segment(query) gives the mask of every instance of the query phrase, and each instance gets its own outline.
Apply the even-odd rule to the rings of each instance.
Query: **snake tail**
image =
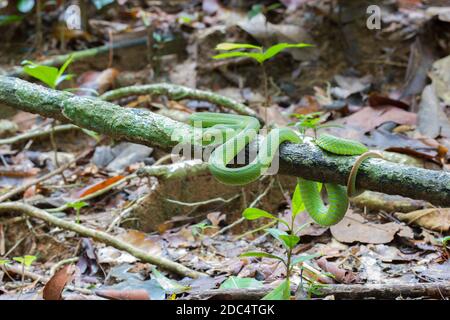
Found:
[[[347,181],[347,195],[350,199],[355,197],[359,195],[365,191],[363,190],[356,190],[356,178],[359,168],[364,161],[369,158],[379,158],[383,159],[383,157],[380,153],[372,151],[369,151],[362,154],[356,159],[355,163],[354,163]]]

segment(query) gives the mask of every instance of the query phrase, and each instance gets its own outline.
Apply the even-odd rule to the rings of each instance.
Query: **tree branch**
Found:
[[[26,111],[40,114],[46,117],[51,117],[116,138],[168,150],[193,134],[193,128],[188,125],[148,111],[125,108],[97,99],[86,97],[77,97],[70,93],[52,90],[22,80],[0,76],[0,103],[8,105]],[[378,159],[369,159],[359,168],[357,183],[357,187],[390,194],[395,194],[411,198],[425,200],[439,206],[450,206],[450,172],[428,170],[393,163]],[[337,156],[330,154],[311,144],[293,144],[285,143],[280,148],[280,173],[303,177],[310,180],[334,183],[345,184],[356,157]],[[178,133],[175,138],[174,132]]]

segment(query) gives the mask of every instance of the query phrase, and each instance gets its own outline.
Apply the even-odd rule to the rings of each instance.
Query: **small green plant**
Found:
[[[281,7],[281,4],[279,3],[275,3],[268,6],[262,5],[264,4],[254,4],[251,8],[247,15],[249,20],[250,20],[259,14],[263,14],[264,15],[270,12],[271,11],[275,10],[280,7]]]
[[[203,235],[204,231],[209,228],[214,228],[214,227],[205,222],[201,222],[191,226],[191,233],[194,237],[198,237]]]
[[[10,263],[10,261],[6,259],[0,259],[0,266],[6,265],[6,264]]]
[[[265,115],[265,119],[267,122],[267,107],[269,106],[268,79],[264,62],[275,56],[284,50],[290,48],[300,48],[311,47],[312,45],[304,43],[291,44],[289,43],[280,43],[270,47],[265,50],[262,46],[258,46],[244,43],[221,43],[216,46],[215,50],[220,51],[227,51],[214,56],[212,57],[215,59],[223,59],[239,57],[248,57],[258,62],[261,67],[263,80],[264,99],[265,99],[264,105],[266,108]]]
[[[30,255],[23,255],[25,256],[17,257],[13,257],[13,260],[18,262],[21,264],[22,268],[22,275],[21,279],[22,285],[23,287],[25,276],[25,268],[29,268],[32,264],[37,258],[36,256]]]
[[[76,223],[80,224],[80,214],[81,208],[82,208],[89,205],[89,204],[83,201],[78,201],[76,202],[71,202],[66,204],[67,207],[69,208],[73,208],[76,212]]]
[[[291,114],[291,116],[297,118],[299,121],[289,124],[296,127],[299,131],[302,136],[305,136],[307,129],[312,129],[314,133],[314,136],[316,139],[318,130],[331,127],[338,127],[342,128],[343,126],[339,125],[329,124],[321,124],[322,120],[321,117],[323,114],[323,112],[313,112],[315,113],[303,114]]]
[[[63,74],[69,65],[73,60],[72,54],[59,69],[55,67],[50,66],[40,65],[28,60],[22,62],[24,72],[33,77],[41,81],[54,90],[63,81],[71,79],[73,76],[73,74]]]
[[[26,256],[17,257],[13,257],[13,261],[14,260],[18,262],[25,267],[27,267],[27,268],[31,266],[33,262],[37,259],[37,257],[32,255],[24,255]]]
[[[447,236],[441,239],[440,240],[442,244],[443,248],[443,250],[447,256],[450,256],[447,247],[448,249],[448,244],[450,241],[450,236]]]
[[[255,208],[247,208],[243,213],[243,217],[248,220],[254,220],[262,218],[266,218],[274,220],[285,226],[288,231],[284,231],[274,228],[269,228],[264,230],[274,237],[277,241],[281,243],[284,248],[286,253],[283,257],[263,252],[248,252],[241,255],[241,257],[257,257],[273,259],[281,261],[286,266],[286,279],[267,295],[262,299],[267,300],[288,300],[290,297],[290,277],[294,266],[298,264],[303,264],[304,262],[319,256],[318,254],[293,256],[293,250],[300,240],[298,234],[302,228],[306,227],[309,223],[295,229],[294,222],[297,215],[304,210],[304,205],[300,193],[299,186],[297,185],[292,198],[291,213],[291,222],[277,217],[263,210]]]

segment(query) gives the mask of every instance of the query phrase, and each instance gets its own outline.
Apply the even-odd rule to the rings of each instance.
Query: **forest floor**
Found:
[[[77,94],[95,96],[116,88],[140,84],[167,82],[212,91],[246,104],[275,126],[286,126],[295,120],[291,114],[303,115],[318,112],[323,123],[344,126],[326,129],[336,135],[361,141],[372,149],[382,150],[392,161],[433,170],[450,170],[448,151],[450,147],[450,7],[439,1],[411,0],[375,1],[382,9],[381,30],[369,30],[366,25],[367,17],[365,1],[280,1],[292,6],[270,6],[273,1],[225,1],[191,1],[126,1],[101,8],[87,8],[89,32],[67,29],[58,19],[62,12],[50,6],[43,11],[41,37],[37,36],[34,16],[31,12],[14,24],[1,24],[0,74],[8,74],[24,60],[41,61],[57,55],[135,39],[150,39],[151,44],[119,48],[73,62],[67,71],[76,76],[59,86]],[[142,261],[132,254],[86,236],[25,215],[9,213],[0,215],[0,299],[40,299],[44,296],[63,299],[204,299],[217,294],[212,289],[237,289],[234,297],[260,298],[259,289],[275,287],[286,277],[286,269],[280,261],[267,258],[241,258],[240,254],[253,250],[282,256],[284,249],[261,227],[270,222],[241,221],[242,211],[249,206],[258,207],[280,217],[289,217],[295,178],[283,176],[269,176],[244,188],[222,186],[206,173],[179,179],[133,176],[140,167],[173,164],[165,151],[65,127],[52,119],[0,106],[0,199],[19,201],[54,213],[58,217],[97,231],[103,231],[154,256],[161,256],[208,275],[197,279],[180,276]],[[381,298],[380,292],[395,291],[388,299],[449,299],[445,294],[431,294],[433,288],[450,287],[450,250],[439,240],[450,234],[450,209],[436,207],[424,201],[367,191],[354,200],[345,218],[337,225],[328,228],[312,224],[302,230],[293,255],[317,254],[321,256],[294,267],[291,279],[296,299]],[[261,67],[249,59],[214,60],[216,45],[223,42],[251,43],[267,47],[282,42],[314,44],[310,49],[291,49],[268,61],[270,107],[265,111]],[[192,100],[175,101],[143,94],[114,101],[125,108],[143,108],[182,122],[195,111],[225,112],[222,108],[208,102]],[[394,288],[419,288],[423,283],[429,290],[410,297],[408,291]],[[294,225],[299,226],[312,222],[306,213],[297,215]],[[364,291],[360,285],[381,285],[373,292]],[[342,285],[353,286],[355,291],[343,295]],[[16,192],[8,199],[1,199],[8,192]],[[9,6],[7,14],[18,14]],[[50,172],[49,178],[37,180]]]

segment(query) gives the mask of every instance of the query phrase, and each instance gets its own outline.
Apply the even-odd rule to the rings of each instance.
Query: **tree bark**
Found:
[[[33,113],[37,113],[43,116],[56,118],[64,122],[69,122],[83,128],[89,129],[116,138],[169,150],[193,134],[193,128],[188,125],[148,111],[126,108],[95,98],[85,97],[79,97],[67,92],[53,90],[18,79],[0,76],[0,103]],[[443,171],[437,171],[429,170],[397,164],[378,159],[368,159],[360,168],[358,172],[357,187],[389,194],[395,194],[415,199],[425,200],[439,206],[450,206],[450,173]],[[280,169],[279,173],[297,176],[316,181],[345,184],[356,157],[339,156],[330,154],[311,144],[293,144],[285,143],[280,148]]]

